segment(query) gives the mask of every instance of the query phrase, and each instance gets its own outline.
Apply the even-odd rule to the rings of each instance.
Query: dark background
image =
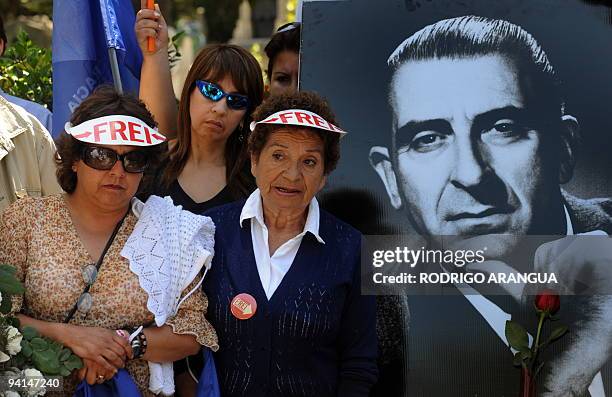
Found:
[[[342,157],[321,195],[323,206],[368,234],[381,234],[397,232],[402,218],[390,205],[382,184],[368,163],[368,152],[373,145],[387,145],[391,129],[391,116],[386,97],[389,76],[386,67],[386,60],[393,50],[408,36],[427,25],[442,19],[471,14],[505,19],[517,24],[533,35],[544,49],[557,73],[564,83],[567,112],[577,117],[581,126],[582,145],[577,154],[577,165],[573,179],[563,188],[581,198],[612,197],[612,9],[609,1],[555,0],[352,0],[304,2],[303,12],[302,48],[300,72],[300,89],[317,91],[329,100],[342,128],[350,132],[342,141]]]

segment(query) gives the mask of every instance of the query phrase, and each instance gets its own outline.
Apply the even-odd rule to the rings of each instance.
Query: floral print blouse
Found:
[[[86,286],[81,272],[84,267],[95,262],[81,242],[72,221],[64,195],[55,195],[42,198],[25,197],[15,202],[4,211],[0,219],[0,262],[14,266],[17,270],[17,277],[24,283],[26,290],[20,312],[36,319],[53,322],[63,322]],[[111,330],[130,328],[153,323],[154,317],[147,309],[147,294],[139,285],[137,276],[130,271],[128,261],[119,254],[138,219],[130,212],[126,217],[104,259],[96,279],[89,291],[93,298],[93,305],[87,313],[76,312],[70,323],[76,325],[107,328]],[[177,314],[167,321],[174,333],[195,335],[199,343],[216,351],[218,347],[217,335],[205,316],[208,300],[202,292],[192,294],[181,306]],[[149,375],[147,362],[138,358],[127,362],[126,368],[144,395],[153,395],[148,389]],[[71,395],[77,382],[69,376],[64,383],[64,395]],[[185,292],[193,288],[195,281]]]

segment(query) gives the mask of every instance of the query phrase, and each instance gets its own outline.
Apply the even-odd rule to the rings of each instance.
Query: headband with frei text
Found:
[[[73,127],[70,123],[65,123],[65,131],[76,139],[87,143],[109,145],[153,146],[163,142],[167,139],[157,131],[138,118],[125,115],[110,115],[89,120]]]
[[[298,109],[289,109],[274,113],[263,120],[256,122],[252,122],[250,126],[252,132],[258,124],[274,124],[299,126],[319,129],[340,134],[342,138],[347,132],[327,121],[317,114],[310,111]]]

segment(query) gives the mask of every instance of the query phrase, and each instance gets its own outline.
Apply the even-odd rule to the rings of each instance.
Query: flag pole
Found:
[[[117,50],[113,47],[108,48],[109,54],[109,58],[115,90],[120,94],[123,94],[123,90],[121,78],[117,58],[116,51]]]

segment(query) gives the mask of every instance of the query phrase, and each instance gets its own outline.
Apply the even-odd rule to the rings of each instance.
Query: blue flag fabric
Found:
[[[221,395],[218,380],[216,369],[212,352],[209,348],[203,348],[204,362],[204,367],[199,379],[196,397],[220,397]]]
[[[85,380],[80,382],[76,391],[73,397],[140,397],[141,395],[132,378],[125,369],[120,369],[112,379],[101,384],[91,385],[87,384]],[[204,362],[204,366],[198,382],[196,397],[221,397],[221,396],[213,354],[209,348],[203,348]]]
[[[135,13],[130,0],[53,0],[53,19],[54,25],[52,41],[53,81],[53,105],[54,119],[52,135],[56,138],[63,131],[63,127],[76,107],[100,84],[113,84],[112,75],[108,52],[109,47],[116,48],[119,67],[124,92],[138,93],[142,55],[138,45],[134,31]]]
[[[89,385],[83,380],[77,387],[74,397],[141,397],[141,394],[138,388],[129,374],[125,369],[120,369],[113,378],[101,384]]]

